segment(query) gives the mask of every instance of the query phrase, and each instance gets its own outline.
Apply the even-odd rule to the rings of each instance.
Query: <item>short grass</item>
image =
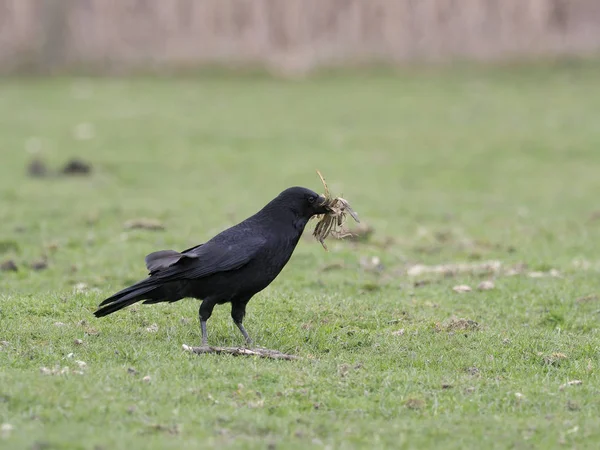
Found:
[[[0,273],[0,399],[1,447],[38,449],[289,448],[595,448],[600,439],[600,278],[600,228],[598,194],[600,190],[600,79],[596,65],[578,67],[484,70],[419,71],[401,74],[328,75],[301,82],[215,76],[174,79],[9,79],[0,82],[0,236],[1,260],[13,259],[21,270]],[[303,360],[290,362],[213,355],[197,356],[182,351],[182,344],[199,344],[198,301],[188,299],[173,305],[135,306],[98,321],[91,312],[109,294],[145,276],[144,255],[162,248],[180,249],[197,244],[254,212],[285,187],[298,184],[321,191],[315,168],[324,172],[334,193],[343,193],[376,233],[367,244],[330,242],[328,254],[307,233],[280,277],[250,302],[246,325],[258,345],[301,355]],[[514,276],[493,276],[495,290],[475,290],[482,277],[473,275],[407,277],[405,269],[414,264],[476,263],[496,259],[507,267],[524,262],[526,270]],[[92,176],[29,178],[24,171],[34,152],[54,171],[74,156],[93,163]],[[242,338],[230,320],[228,307],[217,307],[208,327],[212,345],[242,345]],[[144,217],[161,220],[165,231],[124,230],[124,221]],[[479,328],[462,330],[452,327],[452,317],[477,321]],[[378,256],[383,271],[370,273],[359,261]],[[36,272],[27,265],[47,254],[48,269]],[[41,368],[70,368],[63,375],[42,375]],[[530,271],[547,272],[555,268],[561,276],[529,277]],[[475,288],[460,295],[451,289],[462,283]],[[583,383],[560,389],[572,379]]]

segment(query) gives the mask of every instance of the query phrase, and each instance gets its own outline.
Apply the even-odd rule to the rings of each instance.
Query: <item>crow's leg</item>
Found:
[[[239,302],[232,303],[231,316],[234,322],[244,337],[247,345],[252,344],[252,340],[249,336],[243,325],[243,320],[245,316],[246,311],[246,307],[247,301],[243,302]]]
[[[202,338],[202,346],[208,346],[207,330],[206,321],[211,317],[215,303],[215,302],[208,300],[203,300],[200,306],[199,311],[199,316],[201,328]]]

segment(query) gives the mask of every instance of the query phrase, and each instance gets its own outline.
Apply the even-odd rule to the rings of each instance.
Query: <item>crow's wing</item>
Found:
[[[155,252],[146,257],[146,265],[152,276],[156,278],[183,279],[195,279],[205,277],[220,272],[224,272],[239,269],[252,260],[255,256],[266,243],[266,239],[259,236],[252,236],[244,239],[235,244],[211,241],[181,253],[170,250]]]
[[[205,244],[200,244],[187,249],[181,252],[179,252],[172,250],[163,250],[152,253],[146,256],[145,261],[148,271],[152,274],[160,270],[162,270],[172,266],[183,258],[195,258],[195,255],[198,248]]]
[[[146,256],[145,259],[146,266],[151,275],[154,273],[167,268],[177,263],[180,259],[184,257],[182,253],[172,250],[162,250],[160,251],[154,252]]]

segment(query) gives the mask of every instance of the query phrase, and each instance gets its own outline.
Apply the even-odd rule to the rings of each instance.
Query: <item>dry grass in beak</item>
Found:
[[[328,211],[327,213],[319,216],[319,220],[313,232],[313,236],[322,244],[326,251],[327,247],[324,241],[330,235],[338,239],[341,239],[348,236],[352,236],[352,233],[344,229],[343,225],[346,219],[346,214],[349,214],[356,222],[360,222],[356,213],[349,204],[348,201],[340,197],[332,198],[324,178],[321,173],[317,170],[317,172],[324,186],[325,190],[324,196],[326,199],[323,205]]]

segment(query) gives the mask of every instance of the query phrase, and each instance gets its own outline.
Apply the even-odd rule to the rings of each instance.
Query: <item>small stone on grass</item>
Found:
[[[461,293],[471,292],[472,290],[472,288],[470,286],[466,285],[457,285],[452,288],[454,292]]]

